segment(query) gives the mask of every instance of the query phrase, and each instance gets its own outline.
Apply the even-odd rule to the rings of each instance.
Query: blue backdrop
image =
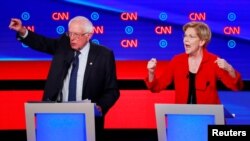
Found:
[[[204,0],[200,1],[196,0],[182,1],[159,0],[139,1],[107,0],[21,0],[3,1],[0,6],[0,10],[1,14],[0,19],[0,60],[50,60],[51,56],[33,50],[17,41],[16,41],[14,32],[8,29],[8,26],[11,18],[14,17],[22,19],[24,25],[35,32],[54,38],[58,37],[62,34],[67,31],[67,24],[70,19],[77,15],[82,15],[88,17],[93,23],[95,27],[95,34],[92,38],[94,42],[104,45],[114,50],[116,60],[148,60],[152,57],[162,60],[170,60],[174,55],[184,51],[182,39],[183,32],[181,27],[187,22],[193,20],[206,22],[211,28],[213,36],[211,42],[207,49],[225,59],[235,67],[242,75],[244,80],[250,80],[250,65],[247,63],[250,58],[250,50],[249,46],[250,42],[250,17],[249,0],[219,0]]]

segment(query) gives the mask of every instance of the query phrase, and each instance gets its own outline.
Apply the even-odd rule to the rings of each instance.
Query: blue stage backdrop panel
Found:
[[[250,60],[250,50],[249,46],[250,42],[250,17],[249,0],[232,1],[224,0],[205,0],[199,1],[195,0],[181,1],[166,0],[142,1],[106,0],[21,0],[4,1],[1,5],[0,12],[2,13],[0,25],[0,47],[0,60],[50,60],[52,56],[32,50],[27,46],[16,41],[15,33],[8,29],[10,19],[14,17],[22,19],[24,25],[29,29],[38,33],[54,38],[58,37],[65,33],[68,29],[67,24],[70,19],[77,15],[82,15],[88,17],[93,23],[95,27],[95,32],[92,41],[106,46],[114,50],[116,60],[148,60],[152,57],[162,60],[168,60],[178,53],[184,52],[182,38],[183,33],[182,26],[189,21],[201,21],[205,22],[211,27],[213,36],[208,48],[212,52],[227,60],[230,63],[242,74],[243,79],[250,80],[250,66],[247,60]]]

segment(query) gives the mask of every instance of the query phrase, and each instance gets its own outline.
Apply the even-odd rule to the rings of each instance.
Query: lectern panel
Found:
[[[27,136],[27,141],[70,141],[95,141],[95,120],[94,103],[25,103],[26,124]]]
[[[207,137],[208,130],[207,125],[214,125],[215,123],[214,116],[212,115],[206,115],[178,114],[169,114],[167,115],[166,116],[166,129],[167,141],[187,141],[190,139],[193,141],[205,141],[204,139],[208,138]]]
[[[223,105],[207,105],[203,104],[201,105],[197,104],[193,105],[189,104],[155,104],[156,120],[157,125],[158,141],[206,141],[207,137],[208,125],[212,124],[224,124],[224,112]],[[203,133],[203,136],[199,135]]]
[[[57,140],[64,141],[86,141],[86,127],[85,114],[77,113],[38,113],[36,114],[35,115],[35,120],[36,136],[36,140],[39,141],[53,141]]]

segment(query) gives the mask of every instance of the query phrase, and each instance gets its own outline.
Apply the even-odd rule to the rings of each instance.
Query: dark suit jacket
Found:
[[[103,114],[105,115],[107,112],[117,100],[120,94],[118,89],[116,71],[115,61],[113,52],[109,49],[99,45],[90,42],[90,48],[86,68],[84,78],[82,95],[82,99],[88,98],[93,102],[102,107]],[[45,87],[44,92],[43,101],[56,101],[61,92],[63,86],[63,82],[74,56],[74,50],[70,46],[69,38],[65,34],[57,39],[53,39],[42,36],[30,31],[27,37],[23,39],[20,37],[18,37],[19,40],[33,49],[53,55],[53,56],[48,76]]]

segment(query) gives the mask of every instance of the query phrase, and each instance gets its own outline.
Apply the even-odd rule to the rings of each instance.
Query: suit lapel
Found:
[[[69,52],[65,52],[65,54],[64,63],[71,64],[72,61],[74,57],[74,51],[73,50]]]
[[[92,71],[92,69],[96,62],[95,61],[96,57],[98,53],[98,49],[94,44],[90,42],[90,48],[87,61],[85,72],[84,76],[83,87],[82,91],[83,93],[83,99],[87,98],[88,97],[85,93],[84,95],[84,90],[85,90],[88,79],[90,75],[89,75]]]
[[[74,55],[74,51],[73,50],[69,50],[65,52],[64,59],[64,66],[65,72],[63,73],[66,73],[62,76],[65,76],[62,78],[65,78],[66,75],[70,66],[72,61],[73,61]]]

